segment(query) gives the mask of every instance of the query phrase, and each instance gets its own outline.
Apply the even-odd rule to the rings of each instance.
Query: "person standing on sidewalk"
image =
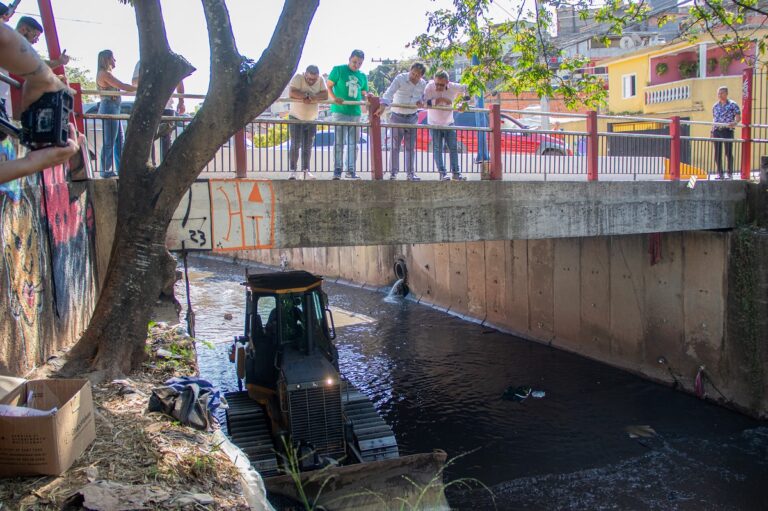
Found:
[[[409,72],[397,75],[382,97],[380,109],[374,115],[381,115],[385,106],[393,105],[413,105],[413,107],[397,106],[391,106],[390,124],[417,124],[417,109],[423,106],[424,91],[427,84],[423,79],[426,69],[423,63],[417,62],[411,65]],[[392,128],[390,171],[390,179],[395,180],[399,170],[400,147],[404,140],[405,150],[405,167],[408,181],[419,181],[414,169],[414,152],[417,132],[415,128],[397,128]]]
[[[718,139],[725,139],[730,141],[714,141],[714,154],[718,180],[724,178],[722,162],[722,154],[724,148],[726,155],[726,168],[728,179],[732,178],[733,168],[733,147],[734,129],[741,119],[741,115],[739,107],[736,103],[728,98],[728,88],[723,86],[718,89],[718,101],[713,107],[713,119],[714,125],[711,132],[712,137]]]
[[[318,101],[328,100],[328,92],[324,80],[320,75],[318,67],[314,65],[309,65],[304,73],[296,74],[289,84],[289,97],[297,101],[291,103],[290,108],[289,119],[304,121],[316,121],[318,117]],[[296,171],[300,152],[301,154],[301,165],[304,179],[316,179],[309,171],[309,166],[317,125],[309,123],[289,124],[290,149],[289,153],[290,175],[289,179],[296,179]]]
[[[424,95],[424,99],[428,106],[427,115],[428,124],[436,127],[430,130],[432,144],[433,158],[437,166],[441,180],[450,180],[446,172],[443,156],[443,144],[448,145],[451,173],[454,180],[465,180],[460,171],[457,144],[456,130],[446,128],[454,125],[453,110],[436,109],[431,107],[452,108],[453,104],[457,97],[466,95],[466,87],[458,83],[450,82],[448,74],[445,70],[439,70],[434,77],[426,87]]]
[[[331,105],[332,120],[336,122],[359,122],[361,115],[361,105],[345,105],[344,101],[361,101],[368,92],[368,83],[366,75],[359,71],[365,59],[363,50],[353,50],[346,65],[335,66],[328,76],[327,85],[329,99],[335,103]],[[336,125],[335,130],[334,159],[334,180],[341,179],[342,170],[346,166],[346,178],[357,179],[356,168],[357,144],[361,133],[357,126],[342,126]],[[344,146],[347,145],[346,160],[343,160]]]

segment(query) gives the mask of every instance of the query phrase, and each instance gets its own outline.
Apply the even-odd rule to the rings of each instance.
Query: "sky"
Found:
[[[328,73],[332,66],[346,63],[352,49],[362,49],[367,56],[362,71],[367,72],[377,65],[373,59],[396,59],[413,56],[414,52],[405,45],[427,28],[426,12],[451,5],[451,0],[393,0],[381,1],[322,0],[310,28],[298,69],[304,69],[311,64],[318,65],[322,73]],[[129,83],[139,53],[138,38],[133,9],[114,0],[51,0],[61,48],[74,58],[76,66],[90,70],[92,78],[96,73],[96,59],[98,52],[104,49],[113,49],[117,62],[114,74],[119,79]],[[207,89],[209,76],[209,55],[207,33],[201,2],[196,0],[161,0],[171,49],[186,57],[198,70],[185,81],[186,92],[204,94]],[[228,5],[239,52],[256,60],[267,46],[284,3],[274,0],[228,0]],[[492,5],[490,13],[494,18],[506,19],[517,0],[496,0]],[[30,15],[39,19],[38,3],[33,0],[22,0],[11,25],[22,15]],[[35,47],[39,53],[48,53],[43,37]]]

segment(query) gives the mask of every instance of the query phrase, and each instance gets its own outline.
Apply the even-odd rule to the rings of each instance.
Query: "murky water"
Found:
[[[439,448],[458,458],[448,472],[448,479],[475,478],[493,489],[497,509],[698,509],[735,510],[768,509],[768,425],[590,360],[493,331],[409,301],[385,299],[385,294],[326,282],[331,305],[373,317],[376,322],[339,328],[337,342],[342,372],[371,399],[395,431],[402,453],[414,453]],[[233,389],[236,381],[225,353],[233,336],[242,334],[244,318],[244,266],[205,259],[193,259],[190,272],[198,338],[215,342],[215,349],[199,348],[200,373],[225,389]],[[463,509],[494,509],[486,490],[450,491],[451,505]],[[546,393],[544,399],[528,399],[520,403],[500,399],[506,388],[525,384]],[[660,434],[656,438],[631,439],[625,431],[626,425],[650,425]],[[225,313],[232,313],[232,320],[224,320]]]

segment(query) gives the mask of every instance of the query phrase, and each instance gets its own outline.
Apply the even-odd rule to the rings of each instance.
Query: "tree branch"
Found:
[[[210,34],[211,54],[211,79],[207,96],[202,106],[190,124],[177,138],[165,159],[158,168],[159,181],[155,184],[163,191],[156,205],[170,218],[183,194],[222,145],[238,130],[267,108],[280,95],[296,69],[310,23],[320,0],[287,0],[268,47],[256,64],[240,56],[236,48],[224,0],[202,0]],[[166,167],[174,169],[173,173],[164,171]]]
[[[131,190],[134,182],[143,181],[153,169],[147,164],[154,140],[154,136],[165,106],[173,91],[180,81],[195,70],[188,61],[170,50],[166,34],[162,11],[159,0],[141,0],[133,2],[139,34],[141,70],[138,89],[130,123],[128,123],[126,140],[121,167],[126,171],[121,173],[121,177],[128,185],[120,188],[120,198],[125,190]],[[125,206],[131,208],[131,203]]]

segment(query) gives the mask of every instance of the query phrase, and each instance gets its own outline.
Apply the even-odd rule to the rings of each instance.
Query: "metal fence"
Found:
[[[409,170],[407,144],[393,145],[393,130],[406,128],[413,133],[413,174],[423,179],[438,179],[439,160],[449,176],[457,165],[462,175],[472,179],[487,178],[493,167],[498,167],[496,177],[505,180],[657,180],[673,178],[677,166],[680,178],[696,177],[703,179],[716,176],[719,170],[740,175],[743,141],[689,136],[693,122],[686,120],[679,121],[677,135],[673,137],[671,120],[620,116],[592,116],[607,121],[607,131],[598,131],[584,114],[556,114],[587,121],[584,129],[569,131],[531,128],[522,124],[514,115],[552,115],[499,109],[497,105],[488,110],[472,110],[468,116],[457,112],[457,119],[464,115],[461,125],[440,128],[440,133],[425,123],[426,115],[419,114],[419,123],[414,125],[369,122],[341,123],[325,118],[312,122],[275,118],[259,117],[245,126],[245,169],[238,169],[234,137],[221,147],[202,172],[226,177],[246,174],[250,177],[289,178],[293,169],[300,171],[307,166],[312,177],[329,180],[338,164],[343,172],[350,168],[337,160],[336,134],[351,128],[356,130],[354,168],[358,177],[369,178],[375,174],[373,151],[380,146],[382,178],[386,179],[393,168],[399,169],[399,179],[404,179]],[[101,169],[100,155],[103,144],[103,123],[118,121],[125,130],[130,115],[110,116],[90,113],[82,116],[96,171]],[[298,124],[314,126],[315,134],[308,164],[303,163],[300,156],[292,163],[291,127]],[[162,157],[163,138],[171,143],[192,119],[188,116],[163,117],[164,133],[157,138],[151,157],[156,164]],[[456,140],[455,163],[446,143],[439,140],[449,131]],[[765,150],[768,137],[759,137],[759,130],[768,126],[754,128],[755,150]],[[721,153],[721,166],[717,164],[716,151]],[[673,148],[677,151],[679,164],[675,164]],[[435,150],[436,136],[441,147]]]

